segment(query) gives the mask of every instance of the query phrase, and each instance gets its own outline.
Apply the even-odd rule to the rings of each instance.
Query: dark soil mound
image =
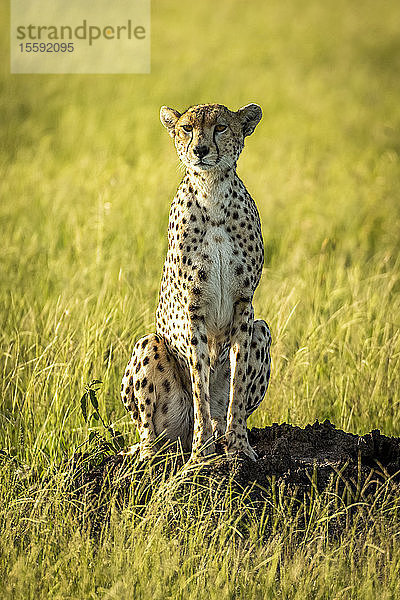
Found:
[[[282,485],[289,494],[303,495],[312,488],[322,491],[329,485],[334,485],[335,493],[350,492],[350,500],[371,495],[385,482],[397,490],[400,482],[400,438],[385,437],[377,429],[364,436],[354,435],[335,428],[328,420],[322,423],[317,422],[312,425],[307,425],[304,429],[286,424],[274,424],[263,429],[253,428],[249,433],[249,441],[259,456],[255,463],[243,455],[232,460],[224,457],[210,462],[205,460],[200,476],[221,481],[231,479],[242,489],[251,488],[253,495],[260,500],[270,494],[271,486]],[[152,469],[135,459],[119,456],[108,457],[98,466],[87,469],[78,469],[80,475],[75,481],[79,488],[98,493],[106,488],[123,496],[145,473],[147,478],[152,471],[151,481],[157,483],[157,472],[165,477],[166,469],[165,455],[154,460]],[[167,471],[176,471],[184,464],[184,458],[177,455],[175,447],[175,458],[171,458]]]
[[[249,433],[249,438],[259,457],[256,463],[245,464],[241,477],[250,482],[253,479],[259,483],[264,482],[272,477],[291,486],[309,487],[312,480],[321,492],[332,479],[339,479],[346,483],[361,487],[373,478],[378,483],[389,480],[400,483],[400,438],[393,438],[382,435],[378,429],[362,437],[342,431],[326,420],[323,424],[317,421],[312,425],[307,425],[304,429],[286,424],[274,424],[263,429],[253,428]]]

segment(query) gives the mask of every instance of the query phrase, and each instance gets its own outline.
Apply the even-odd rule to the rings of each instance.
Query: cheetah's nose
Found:
[[[209,149],[207,146],[203,145],[198,145],[193,148],[193,153],[201,159],[208,154],[209,150]]]

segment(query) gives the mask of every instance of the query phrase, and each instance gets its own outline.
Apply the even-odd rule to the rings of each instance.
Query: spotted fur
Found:
[[[259,105],[250,104],[234,113],[218,103],[193,106],[182,113],[162,106],[160,117],[174,141],[178,156],[187,169],[171,205],[168,230],[168,248],[163,270],[159,302],[156,314],[156,332],[137,341],[123,379],[121,389],[122,399],[139,430],[141,457],[149,456],[157,449],[159,441],[180,439],[184,449],[195,455],[214,453],[216,437],[223,437],[228,452],[242,451],[252,458],[256,456],[247,439],[246,420],[263,399],[269,382],[271,334],[265,322],[254,318],[252,300],[262,272],[264,253],[259,215],[255,204],[236,172],[236,164],[244,145],[244,139],[253,132],[262,115]]]

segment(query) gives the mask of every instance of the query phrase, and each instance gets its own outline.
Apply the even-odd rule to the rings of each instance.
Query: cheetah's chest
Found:
[[[230,325],[232,320],[235,296],[234,265],[236,261],[233,251],[234,247],[232,240],[223,226],[213,227],[205,233],[203,248],[206,248],[207,260],[200,254],[195,261],[207,272],[207,278],[202,284],[202,297],[206,308],[205,315],[205,322],[208,334],[214,337],[219,337]]]

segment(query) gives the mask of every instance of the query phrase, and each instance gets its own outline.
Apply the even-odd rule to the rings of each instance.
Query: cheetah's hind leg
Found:
[[[155,454],[162,444],[169,441],[173,442],[179,439],[185,453],[191,450],[193,427],[193,407],[190,394],[183,385],[179,366],[175,359],[169,352],[162,338],[156,334],[150,334],[141,339],[135,344],[132,355],[127,367],[122,381],[121,390],[122,401],[129,412],[138,430],[140,438],[139,450],[141,459],[149,458]],[[123,452],[134,455],[138,450],[137,445]]]
[[[248,375],[250,379],[248,387],[246,407],[246,420],[258,407],[264,398],[269,384],[271,368],[270,348],[271,344],[271,333],[267,323],[263,320],[255,320],[253,330],[253,335],[251,343],[248,367]]]

